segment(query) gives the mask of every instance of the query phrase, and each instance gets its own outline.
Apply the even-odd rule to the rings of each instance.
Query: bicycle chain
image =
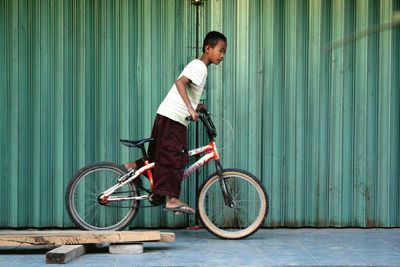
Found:
[[[122,206],[112,205],[107,205],[109,204],[103,206],[112,207],[119,208],[124,209],[122,208],[126,209],[130,209],[135,207],[134,206],[124,207],[126,206],[120,207]],[[141,206],[135,208],[149,208],[159,206],[162,204],[159,205],[155,205]],[[126,193],[133,192],[131,191],[120,191],[122,192],[117,192],[121,194]],[[141,189],[142,189],[148,193],[152,193],[150,191],[142,187]]]

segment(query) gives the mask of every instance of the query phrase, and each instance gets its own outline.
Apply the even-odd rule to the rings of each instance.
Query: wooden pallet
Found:
[[[46,263],[66,263],[85,253],[86,249],[85,245],[94,244],[102,244],[106,243],[110,244],[133,243],[137,246],[137,243],[148,242],[175,242],[175,234],[156,231],[0,231],[0,246],[15,247],[38,246],[53,246],[58,247],[46,254]]]

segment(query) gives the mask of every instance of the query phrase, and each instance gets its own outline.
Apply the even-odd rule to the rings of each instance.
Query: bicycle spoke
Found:
[[[94,222],[97,215],[96,211],[92,208],[91,208],[89,213],[88,213],[89,215],[92,214],[92,216],[89,216],[87,217],[91,219],[87,220],[89,223],[93,223]]]

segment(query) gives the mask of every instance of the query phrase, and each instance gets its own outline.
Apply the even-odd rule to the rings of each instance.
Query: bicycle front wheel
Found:
[[[212,174],[201,186],[198,199],[199,215],[208,231],[221,238],[228,239],[238,239],[247,237],[257,231],[264,221],[268,213],[268,196],[263,185],[254,175],[244,171],[236,169],[224,169],[222,175],[228,190],[233,199],[234,207],[229,207],[225,204],[221,189],[220,178],[217,173]]]
[[[135,216],[137,212],[139,201],[135,200],[127,200],[119,202],[112,202],[105,204],[99,202],[99,195],[106,190],[117,183],[118,178],[125,174],[126,170],[117,164],[105,162],[101,162],[83,168],[76,174],[67,187],[66,196],[66,207],[69,214],[74,223],[82,229],[87,230],[120,230],[126,227]],[[139,195],[133,181],[118,189],[113,195],[121,197],[130,197]]]

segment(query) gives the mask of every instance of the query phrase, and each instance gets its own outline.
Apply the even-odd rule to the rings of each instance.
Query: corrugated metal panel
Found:
[[[399,225],[399,110],[399,27],[362,37],[333,50],[329,49],[330,43],[358,31],[391,21],[393,12],[400,9],[400,1],[206,1],[206,30],[218,28],[228,36],[228,53],[222,67],[215,67],[209,82],[210,105],[212,109],[234,124],[236,145],[223,153],[224,165],[247,169],[261,177],[270,194],[271,204],[270,216],[266,224],[270,226],[332,226],[336,227],[395,226]]]
[[[261,178],[270,196],[270,215],[266,226],[382,226],[387,227],[400,226],[399,201],[400,41],[400,28],[395,28],[363,37],[332,50],[328,49],[331,42],[368,27],[390,21],[394,10],[400,10],[400,1],[351,1],[207,0],[200,8],[200,40],[210,29],[221,30],[228,38],[228,52],[222,65],[210,67],[205,102],[209,105],[218,126],[224,166],[249,170]],[[0,102],[1,140],[0,187],[4,190],[0,197],[0,227],[70,227],[71,223],[64,209],[64,193],[67,182],[76,170],[86,164],[101,160],[124,162],[137,157],[137,153],[120,146],[118,138],[141,138],[149,135],[157,106],[184,65],[195,56],[195,8],[189,0],[83,1],[24,0],[16,1],[0,1]],[[183,218],[166,215],[157,209],[142,211],[133,225],[151,227],[182,226],[189,223]],[[183,197],[194,205],[195,181],[184,182]],[[212,170],[212,166],[201,173],[201,180]],[[235,130],[233,135],[224,120],[229,121]],[[190,130],[190,141],[194,142],[194,126]]]
[[[120,146],[118,138],[140,138],[149,136],[156,108],[181,69],[194,54],[188,28],[193,27],[187,22],[191,19],[190,3],[183,1],[39,1],[0,1],[1,31],[1,129],[2,151],[1,174],[1,187],[4,191],[0,198],[3,204],[0,210],[0,227],[19,227],[72,226],[64,207],[64,191],[69,180],[77,169],[89,163],[102,160],[124,162],[137,157],[137,153]],[[171,216],[160,219],[160,211],[154,211],[145,213],[137,223],[149,226],[174,225],[175,219]]]

